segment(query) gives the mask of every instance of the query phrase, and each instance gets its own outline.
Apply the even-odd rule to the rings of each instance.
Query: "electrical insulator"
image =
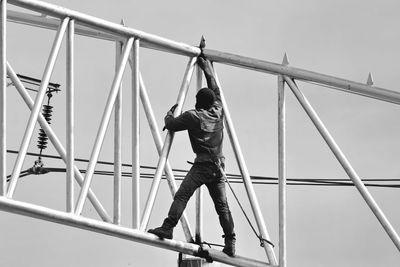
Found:
[[[39,131],[38,143],[37,147],[41,150],[47,148],[48,141],[48,137],[42,128]],[[49,105],[43,105],[43,107],[42,114],[46,121],[50,124],[51,119],[53,110],[53,106]]]

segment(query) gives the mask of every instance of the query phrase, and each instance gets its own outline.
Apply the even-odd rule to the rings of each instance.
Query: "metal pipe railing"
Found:
[[[34,105],[32,109],[24,135],[14,167],[12,175],[9,184],[8,192],[7,193],[7,197],[11,198],[13,196],[16,186],[28,148],[30,142],[33,134],[34,128],[36,124],[42,105],[50,79],[56,60],[58,53],[60,49],[63,37],[69,22],[69,17],[64,18],[57,33],[49,56],[38,92],[36,96]]]
[[[117,71],[116,72],[111,88],[107,101],[95,142],[90,158],[85,177],[85,180],[81,190],[75,210],[75,214],[81,214],[87,195],[92,179],[97,162],[110,118],[111,116],[112,108],[113,108],[120,84],[121,84],[123,73],[125,69],[133,43],[133,38],[129,38],[125,44],[121,57],[121,61]]]
[[[379,221],[384,229],[392,240],[396,247],[400,252],[400,238],[387,218],[365,186],[356,172],[353,168],[340,148],[335,141],[306,98],[299,89],[295,83],[291,78],[284,76],[285,82],[287,83],[307,114],[314,124],[329,147],[360,193],[365,201]]]

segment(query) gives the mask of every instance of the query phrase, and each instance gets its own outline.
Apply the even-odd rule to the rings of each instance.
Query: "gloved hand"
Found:
[[[175,104],[170,108],[169,112],[174,113],[175,110],[178,105],[179,104]]]
[[[199,46],[199,47],[201,51],[200,55],[198,57],[197,62],[200,67],[200,68],[204,70],[204,69],[206,65],[207,64],[205,54],[204,56],[203,51],[206,45],[204,36],[202,36],[201,39]]]
[[[208,64],[205,58],[205,57],[200,55],[197,59],[197,63],[199,67],[203,70],[205,70],[205,68],[206,68]]]
[[[167,113],[167,115],[171,115],[172,116],[174,112],[178,105],[179,104],[174,104],[176,105],[173,105]],[[165,125],[163,128],[163,131],[167,130],[166,129]]]

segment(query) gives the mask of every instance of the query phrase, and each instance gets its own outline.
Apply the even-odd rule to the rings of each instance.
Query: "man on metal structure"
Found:
[[[211,63],[202,53],[198,58],[197,63],[203,71],[207,81],[208,88],[201,88],[196,95],[196,100],[195,109],[187,111],[174,119],[173,112],[177,105],[174,105],[165,117],[165,128],[171,131],[180,131],[187,130],[189,135],[191,145],[196,157],[193,165],[181,184],[175,195],[167,217],[164,221],[161,227],[147,231],[156,235],[161,238],[172,239],[173,235],[173,229],[177,224],[190,198],[198,187],[205,184],[214,203],[224,235],[223,235],[225,243],[223,252],[230,256],[235,256],[235,244],[236,240],[234,230],[234,224],[228,204],[226,194],[224,177],[221,171],[224,167],[224,157],[222,152],[223,134],[223,124],[224,114],[222,106],[220,91],[215,79]]]

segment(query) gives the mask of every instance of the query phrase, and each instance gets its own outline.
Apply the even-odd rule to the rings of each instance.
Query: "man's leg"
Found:
[[[174,197],[173,203],[171,205],[168,213],[168,217],[164,221],[161,227],[149,230],[149,232],[157,235],[162,238],[172,239],[173,233],[173,229],[177,224],[182,214],[186,207],[188,201],[198,187],[202,185],[202,175],[201,168],[196,164],[192,166],[192,167],[182,182],[179,188]]]
[[[223,251],[230,256],[235,256],[235,242],[236,240],[234,230],[234,224],[227,200],[226,194],[225,183],[223,177],[219,177],[217,181],[211,183],[207,183],[206,185],[209,191],[210,195],[213,200],[215,207],[217,213],[219,217],[220,224],[224,232],[225,244]]]

